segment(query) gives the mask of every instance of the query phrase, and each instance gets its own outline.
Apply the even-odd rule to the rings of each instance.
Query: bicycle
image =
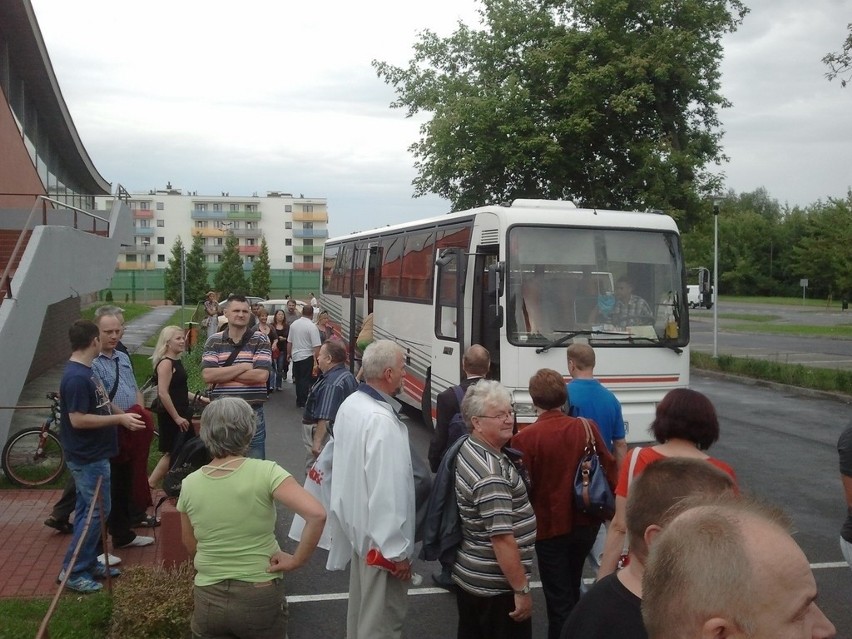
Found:
[[[51,416],[39,427],[24,428],[10,437],[4,447],[0,461],[4,473],[11,483],[26,488],[40,487],[55,482],[63,473],[66,467],[64,453],[57,431],[60,419],[59,393],[51,391],[45,395],[51,402]]]

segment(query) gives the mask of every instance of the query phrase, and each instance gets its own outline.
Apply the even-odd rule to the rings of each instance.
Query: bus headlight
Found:
[[[534,405],[530,402],[516,402],[514,405],[514,412],[518,421],[524,423],[529,423],[535,421],[536,417],[536,413]]]

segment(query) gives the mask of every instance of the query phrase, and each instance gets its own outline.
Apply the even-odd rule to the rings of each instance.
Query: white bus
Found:
[[[628,441],[646,441],[657,402],[671,389],[689,385],[689,330],[684,267],[678,230],[672,218],[660,214],[581,209],[563,201],[515,200],[510,206],[494,205],[330,239],[324,247],[321,307],[327,310],[353,354],[362,321],[372,312],[375,339],[393,339],[406,350],[407,376],[399,399],[421,409],[427,422],[433,419],[437,394],[460,381],[462,352],[471,344],[482,344],[492,357],[491,379],[497,379],[512,392],[518,424],[533,422],[535,415],[527,389],[530,376],[541,367],[567,373],[566,346],[573,341],[587,341],[596,350],[596,377],[618,396],[628,427]]]

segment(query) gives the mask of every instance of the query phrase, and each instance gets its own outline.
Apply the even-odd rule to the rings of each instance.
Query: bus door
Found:
[[[488,378],[500,381],[500,332],[503,322],[502,310],[499,299],[502,288],[502,272],[498,265],[498,245],[479,246],[475,255],[472,301],[471,333],[470,344],[480,344],[489,351],[491,362]]]
[[[425,392],[423,404],[424,418],[428,423],[432,406],[437,393],[459,382],[461,378],[461,361],[465,346],[464,287],[468,258],[464,248],[446,248],[439,251],[436,261],[434,279],[434,327],[431,354],[431,367],[427,389],[429,404]]]

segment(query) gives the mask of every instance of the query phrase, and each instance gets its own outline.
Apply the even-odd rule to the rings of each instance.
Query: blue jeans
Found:
[[[253,405],[256,421],[256,432],[251,441],[247,457],[259,459],[265,459],[265,446],[266,432],[264,408],[263,404]]]
[[[280,353],[275,363],[277,388],[281,389],[283,382],[285,382],[289,371],[289,364],[286,353],[286,348],[284,352]]]
[[[111,509],[110,490],[110,461],[105,459],[83,464],[67,461],[67,466],[75,482],[76,488],[76,505],[73,534],[63,562],[63,570],[67,570],[75,548],[82,534],[89,505],[93,502],[96,484],[99,477],[103,478],[101,493],[103,499],[104,517],[108,517]],[[96,505],[89,529],[80,549],[72,574],[89,573],[95,566],[97,556],[100,550],[101,526],[101,518],[99,510]]]

